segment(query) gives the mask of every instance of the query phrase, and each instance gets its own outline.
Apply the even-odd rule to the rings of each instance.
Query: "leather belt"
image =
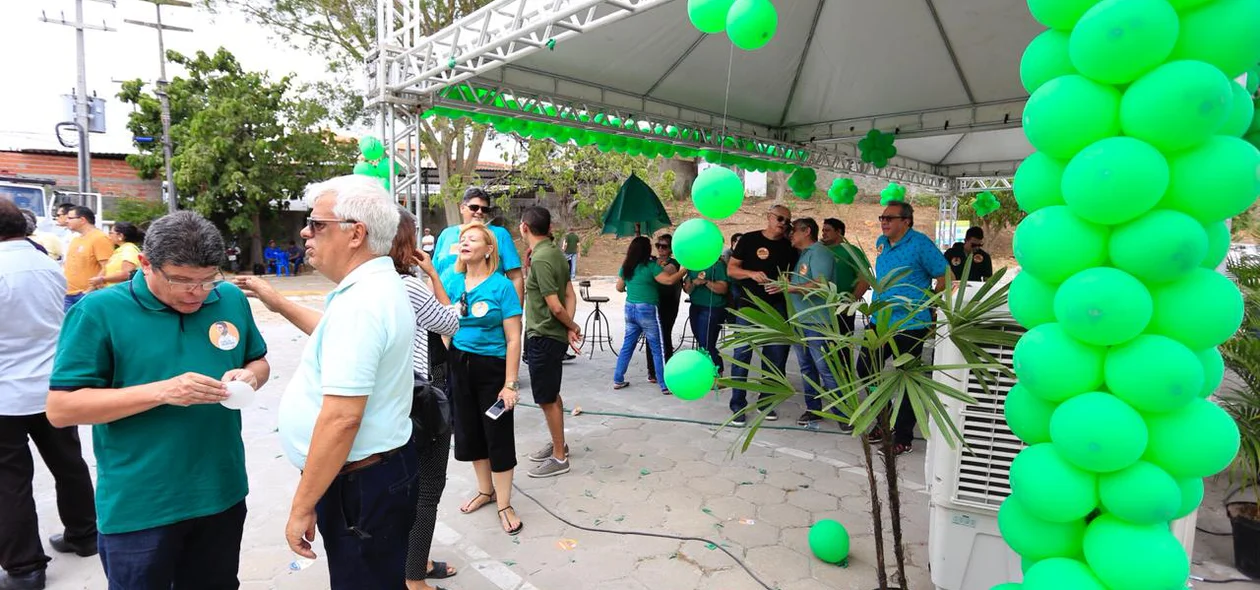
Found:
[[[356,472],[378,464],[395,455],[400,451],[402,446],[393,450],[377,453],[356,461],[346,463],[339,472],[340,475]]]

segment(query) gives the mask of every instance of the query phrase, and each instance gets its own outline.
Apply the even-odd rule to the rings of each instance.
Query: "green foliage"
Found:
[[[112,215],[115,221],[122,221],[132,223],[146,228],[148,223],[166,214],[168,210],[167,206],[164,202],[130,197],[124,197],[117,201],[113,210]]]
[[[1229,387],[1220,397],[1220,405],[1236,421],[1241,437],[1240,450],[1229,472],[1232,483],[1260,495],[1260,259],[1252,258],[1231,259],[1227,269],[1236,277],[1244,298],[1244,317],[1240,330],[1220,348],[1227,369],[1237,377],[1241,385]]]
[[[1001,208],[981,218],[977,213],[973,205],[978,195],[973,193],[960,196],[958,206],[959,216],[968,219],[973,226],[983,226],[991,232],[995,233],[1007,228],[1014,228],[1027,214],[1019,208],[1012,191],[990,191],[998,200]]]

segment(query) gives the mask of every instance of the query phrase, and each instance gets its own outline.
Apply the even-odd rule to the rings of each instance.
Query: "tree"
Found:
[[[147,228],[148,224],[166,214],[168,209],[164,202],[130,197],[125,197],[118,201],[112,213],[114,221],[122,221],[132,223],[143,228]]]
[[[278,34],[283,41],[325,55],[330,71],[341,76],[340,84],[320,84],[331,108],[341,113],[342,124],[367,117],[361,96],[353,95],[353,89],[358,87],[357,76],[367,55],[372,51],[377,35],[376,0],[201,0],[208,8],[227,7],[236,9]],[[478,158],[489,129],[465,120],[453,121],[444,117],[435,117],[419,122],[419,139],[429,157],[434,163],[445,200],[450,201],[457,197],[464,182],[475,177]],[[426,0],[410,3],[420,24],[420,35],[432,35],[456,20],[487,4],[489,0]],[[447,207],[446,215],[449,223],[458,223],[458,211]]]
[[[354,164],[355,144],[337,141],[331,132],[319,126],[329,117],[326,109],[315,101],[294,95],[290,76],[273,83],[266,74],[245,71],[232,54],[221,48],[213,56],[200,51],[191,57],[170,50],[168,60],[185,68],[188,75],[171,80],[167,88],[170,100],[174,179],[182,207],[190,207],[228,229],[231,235],[247,234],[252,240],[251,263],[262,259],[262,222],[286,206],[289,199],[298,197],[307,183],[347,172]],[[136,136],[158,136],[161,132],[159,98],[139,80],[125,82],[118,98],[135,106],[127,125]],[[159,145],[139,144],[140,154],[129,155],[127,160],[145,179],[161,175],[163,164]]]

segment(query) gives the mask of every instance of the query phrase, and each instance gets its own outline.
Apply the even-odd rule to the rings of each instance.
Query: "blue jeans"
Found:
[[[80,294],[70,295],[68,294],[64,296],[64,307],[63,311],[68,312],[71,307],[72,307],[86,295],[86,293],[78,293]]]
[[[759,348],[767,360],[781,372],[786,373],[787,358],[790,350],[790,345],[771,345]],[[743,411],[747,405],[746,392],[742,389],[733,389],[729,407],[735,414]],[[745,346],[736,348],[734,357],[736,361],[751,365],[753,353],[751,348]],[[733,364],[731,374],[732,379],[746,380],[748,375],[748,369],[737,364]],[[738,330],[740,326],[750,325],[745,319],[737,316],[734,329]],[[775,308],[783,317],[787,317],[785,305],[781,308]],[[761,394],[758,399],[764,398],[767,394]],[[764,363],[760,366],[765,367]]]
[[[417,451],[412,440],[378,463],[354,472],[337,475],[316,506],[317,522],[327,556],[332,590],[404,588],[409,533],[415,519],[417,504]]]
[[[698,347],[706,351],[720,374],[724,372],[724,364],[717,346],[719,336],[722,328],[722,324],[725,319],[726,311],[724,307],[708,307],[697,305],[691,305],[689,311],[689,320],[692,331],[697,341]]]
[[[651,304],[627,302],[624,311],[626,327],[625,337],[617,359],[614,375],[614,383],[625,383],[625,374],[640,337],[644,335],[656,367],[664,367],[660,324],[656,305]],[[658,380],[662,390],[667,390],[664,378]]]
[[[827,364],[824,356],[828,343],[821,340],[808,342],[808,346],[794,345],[794,349],[798,358],[805,392],[806,406],[809,410],[818,411],[822,409],[821,392],[810,383],[821,383],[825,390],[834,392],[838,386],[837,381]],[[821,334],[817,331],[802,327],[802,334],[807,338],[820,338]],[[834,408],[830,411],[837,415],[843,415],[838,409]]]
[[[230,508],[219,513],[134,532],[98,535],[98,551],[108,583],[109,590],[206,589],[239,589],[238,574],[241,542],[247,506],[243,500]]]

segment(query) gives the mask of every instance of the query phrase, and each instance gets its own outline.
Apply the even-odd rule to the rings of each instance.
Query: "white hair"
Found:
[[[313,208],[320,198],[330,195],[337,197],[332,213],[338,218],[352,220],[364,224],[367,234],[367,245],[370,251],[379,256],[389,255],[399,222],[399,212],[379,179],[360,175],[345,175],[306,186],[304,201]]]

